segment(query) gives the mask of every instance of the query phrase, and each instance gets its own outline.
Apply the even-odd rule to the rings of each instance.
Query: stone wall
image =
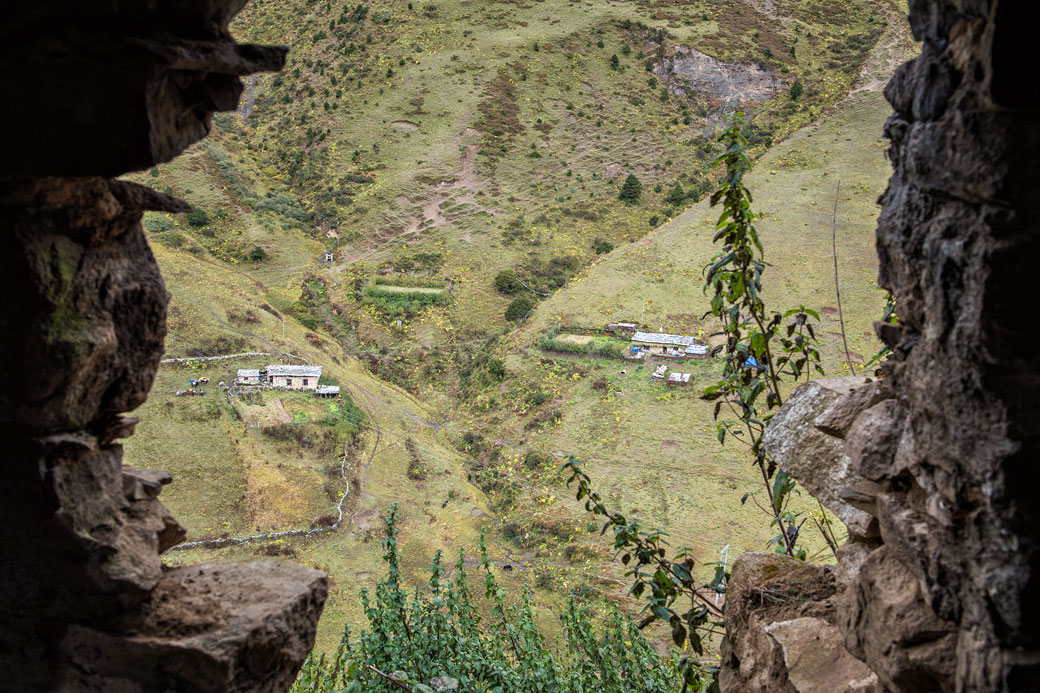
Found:
[[[126,415],[145,400],[162,356],[168,295],[140,224],[143,210],[188,211],[184,202],[109,176],[167,161],[208,132],[211,112],[235,108],[241,87],[238,75],[282,67],[285,49],[235,44],[226,25],[242,3],[237,0],[96,3],[50,1],[23,4],[6,12],[0,31],[0,91],[7,95],[0,122],[8,136],[0,163],[0,225],[5,251],[0,259],[0,363],[5,367],[0,395],[0,438],[5,442],[4,482],[0,487],[0,586],[0,665],[4,690],[179,690],[224,691],[285,690],[310,649],[327,588],[323,573],[281,561],[227,562],[164,570],[159,555],[185,535],[157,498],[169,474],[123,467],[120,440],[132,435],[136,420]]]
[[[1040,331],[1037,272],[1031,267],[1040,250],[1040,195],[1034,190],[1040,173],[1040,99],[1030,81],[1040,65],[1031,39],[1027,3],[1004,0],[910,0],[910,22],[923,54],[899,69],[885,91],[895,111],[885,126],[894,172],[884,196],[877,234],[881,284],[895,295],[899,325],[877,325],[880,338],[893,349],[881,384],[817,383],[798,390],[771,425],[766,447],[779,463],[850,525],[850,543],[839,552],[832,617],[847,651],[868,665],[882,691],[1040,691],[1040,599],[1037,582],[1040,575],[1040,475],[1035,474],[1040,424],[1030,410],[1039,377],[1032,350]],[[740,676],[741,642],[750,642],[746,617],[727,636],[730,655],[724,666],[739,688],[757,688]],[[773,677],[791,679],[789,669]]]
[[[896,579],[919,586],[923,597],[919,608],[901,615],[902,619],[940,620],[956,627],[950,658],[935,674],[947,687],[965,690],[1040,690],[1040,624],[1028,615],[1040,613],[1037,580],[1040,575],[1040,507],[1036,502],[1040,479],[1031,469],[1037,459],[1040,424],[1028,409],[1039,378],[1031,347],[1040,331],[1037,274],[1030,266],[1040,251],[1040,198],[1034,186],[1040,172],[1040,121],[1036,93],[1019,78],[1037,73],[1038,55],[1028,36],[1027,3],[987,0],[954,3],[943,0],[911,1],[910,22],[923,54],[898,70],[885,91],[896,112],[886,124],[894,172],[885,195],[877,233],[881,284],[894,292],[900,325],[879,331],[895,353],[886,370],[895,398],[876,418],[881,439],[846,440],[859,456],[860,473],[880,485],[876,511],[885,545],[853,582],[858,595],[848,614],[850,650],[880,672],[885,666],[884,643],[866,634],[889,616],[872,605],[884,602],[885,584]]]

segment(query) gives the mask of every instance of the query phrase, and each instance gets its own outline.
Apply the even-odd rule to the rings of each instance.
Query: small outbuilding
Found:
[[[315,392],[318,388],[322,370],[321,366],[270,365],[269,365],[265,370],[267,384],[272,387],[300,390],[311,390]]]
[[[612,322],[607,325],[606,329],[616,335],[630,337],[637,332],[638,327],[635,323],[621,322]]]
[[[238,369],[235,384],[238,385],[247,385],[256,386],[260,385],[260,369]]]
[[[673,372],[668,375],[667,384],[669,386],[678,386],[682,387],[690,385],[692,374],[688,373]]]
[[[689,358],[700,359],[707,359],[709,355],[709,349],[707,345],[693,343],[685,348],[685,356]]]
[[[340,395],[340,386],[333,386],[327,385],[325,386],[320,386],[315,390],[315,394],[320,397],[334,398]]]

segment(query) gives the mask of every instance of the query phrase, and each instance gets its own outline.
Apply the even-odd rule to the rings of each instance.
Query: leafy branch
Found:
[[[719,440],[723,445],[728,437],[745,444],[755,465],[759,467],[768,503],[754,503],[772,517],[770,525],[778,531],[772,541],[779,552],[804,558],[806,553],[796,542],[804,520],[787,508],[792,494],[796,492],[796,482],[776,466],[763,447],[763,436],[769,421],[783,401],[782,385],[816,373],[823,373],[813,321],[819,321],[819,314],[803,305],[783,312],[767,309],[762,298],[762,279],[767,266],[752,207],[752,195],[742,180],[751,163],[746,154],[742,115],[737,113],[718,137],[725,150],[713,161],[715,166],[725,165],[726,172],[710,200],[712,206],[722,205],[713,240],[723,248],[704,268],[704,291],[711,294],[709,313],[720,321],[726,342],[714,348],[711,355],[724,358],[722,378],[704,390],[702,398],[716,403],[713,412]],[[725,410],[732,418],[720,418]],[[744,495],[742,503],[754,495]]]
[[[562,468],[570,473],[567,485],[576,484],[576,500],[583,501],[586,510],[605,519],[601,534],[613,529],[615,556],[627,569],[626,576],[633,580],[629,592],[633,597],[645,599],[644,618],[637,624],[641,630],[656,620],[669,625],[673,642],[679,649],[688,647],[698,656],[704,652],[703,632],[716,632],[723,613],[711,600],[727,579],[722,566],[717,568],[713,581],[708,586],[698,586],[693,576],[694,562],[691,548],[679,547],[669,556],[667,533],[661,530],[644,530],[638,520],[608,509],[599,494],[592,489],[590,477],[583,471],[581,460],[571,456]],[[699,688],[703,672],[696,660],[686,657],[681,662],[684,679],[683,691],[692,686]]]

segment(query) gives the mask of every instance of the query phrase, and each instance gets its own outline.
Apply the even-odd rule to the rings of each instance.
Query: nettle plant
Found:
[[[704,390],[702,398],[715,402],[714,414],[720,443],[735,439],[747,447],[753,463],[761,471],[766,503],[761,503],[754,493],[746,493],[740,502],[750,499],[769,515],[777,533],[770,542],[778,552],[804,559],[807,551],[798,544],[798,533],[807,518],[789,509],[789,503],[797,484],[770,459],[763,445],[763,434],[772,415],[783,402],[782,387],[822,371],[813,320],[820,321],[817,313],[803,306],[782,312],[767,309],[762,298],[762,277],[768,265],[755,225],[751,194],[742,180],[750,165],[745,149],[742,114],[737,114],[719,137],[725,151],[715,159],[715,166],[725,165],[726,172],[710,203],[722,206],[714,240],[723,247],[705,268],[705,292],[712,294],[709,314],[720,320],[726,341],[712,352],[723,360],[722,378]],[[710,598],[725,589],[726,574],[723,566],[716,566],[711,583],[699,586],[693,575],[694,563],[690,549],[670,547],[662,530],[644,530],[638,520],[608,509],[584,472],[581,461],[572,457],[563,467],[571,473],[568,483],[577,485],[576,499],[584,501],[586,510],[605,519],[603,533],[613,530],[616,555],[628,568],[626,575],[633,581],[629,593],[646,601],[641,628],[657,621],[669,624],[674,644],[695,656],[704,653],[704,636],[718,631],[722,614]],[[717,670],[700,664],[692,655],[682,658],[683,690],[705,690],[705,680],[717,675]],[[824,535],[832,549],[835,545],[825,530]]]
[[[560,648],[549,646],[535,624],[530,595],[526,592],[517,603],[509,603],[493,572],[482,535],[480,543],[480,569],[483,573],[484,600],[480,607],[471,591],[463,553],[447,572],[437,551],[426,587],[409,594],[402,577],[397,539],[397,507],[395,503],[385,521],[384,556],[388,574],[376,587],[374,599],[362,589],[362,600],[369,627],[354,638],[346,628],[337,651],[330,657],[312,654],[305,662],[292,689],[293,693],[335,693],[408,691],[418,693],[449,691],[490,693],[537,692],[582,693],[595,690],[604,693],[643,691],[650,693],[675,693],[680,690],[677,658],[662,659],[629,617],[612,604],[597,622],[570,597],[559,619],[567,646]]]
[[[758,507],[771,516],[771,526],[778,532],[771,541],[778,552],[804,559],[807,552],[798,543],[799,530],[806,519],[789,509],[789,503],[797,483],[768,456],[762,438],[770,419],[783,401],[782,387],[814,373],[823,374],[813,320],[819,322],[819,315],[803,305],[786,311],[768,310],[762,298],[762,277],[768,265],[755,224],[751,193],[743,183],[743,176],[751,165],[743,147],[748,143],[742,132],[742,114],[737,113],[718,139],[725,149],[715,160],[715,166],[725,165],[726,173],[711,200],[712,206],[723,205],[713,240],[723,247],[704,269],[705,292],[712,294],[710,314],[721,322],[725,343],[713,348],[713,356],[722,356],[724,364],[721,379],[705,389],[702,398],[715,402],[714,415],[720,444],[730,438],[746,446],[754,465],[759,469],[764,484],[765,504],[753,493],[744,494],[742,504],[750,498]]]

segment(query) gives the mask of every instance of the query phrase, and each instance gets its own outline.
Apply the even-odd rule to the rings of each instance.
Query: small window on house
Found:
[[[292,379],[290,378],[286,378],[286,385],[287,387],[291,387],[292,385]]]
[[[302,381],[302,385],[305,387],[308,386],[308,379],[304,378]]]

